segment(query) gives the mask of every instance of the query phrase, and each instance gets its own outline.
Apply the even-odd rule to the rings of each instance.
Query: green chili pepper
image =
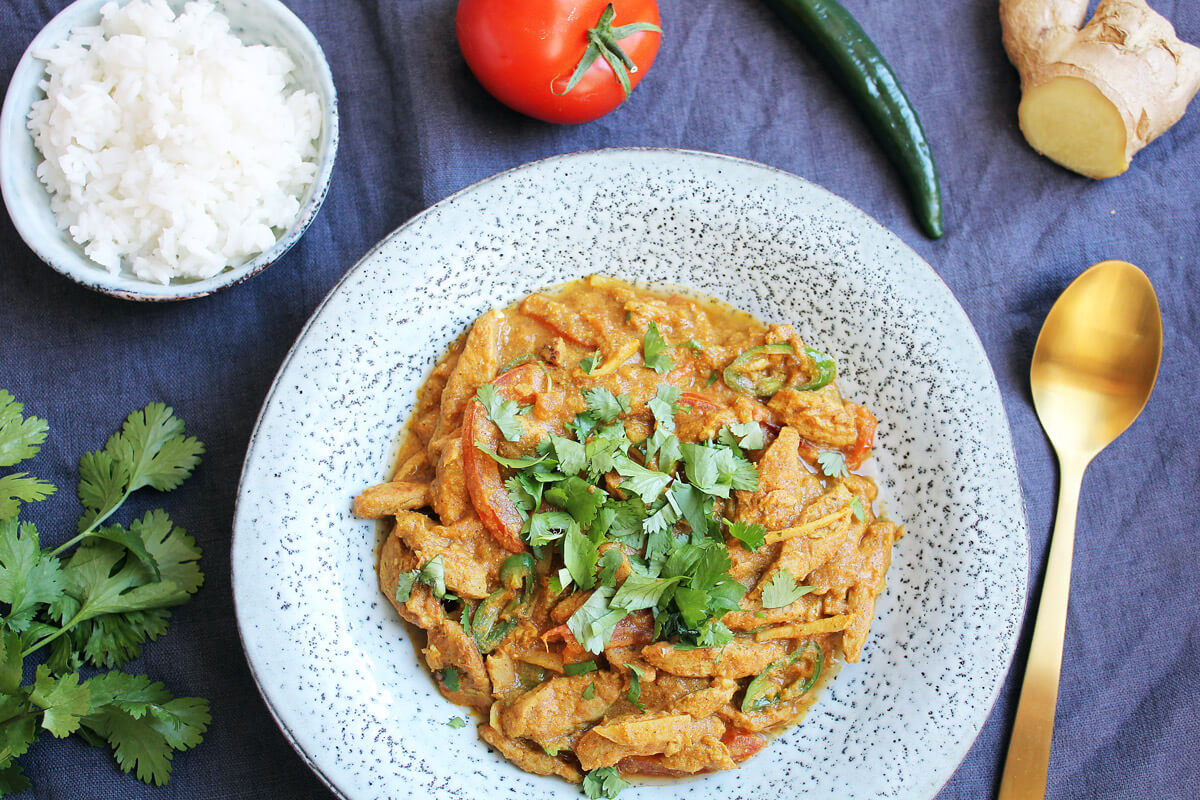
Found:
[[[467,615],[469,630],[482,653],[486,654],[495,649],[508,633],[516,627],[517,620],[511,618],[515,612],[519,616],[527,611],[533,599],[534,558],[528,553],[520,553],[509,557],[502,563],[499,575],[502,586],[479,604],[475,611],[473,620]]]
[[[836,361],[828,355],[809,347],[805,347],[805,354],[809,360],[813,377],[806,384],[790,387],[798,391],[812,391],[820,389],[832,382],[837,376],[837,368]]]
[[[767,376],[754,383],[745,374],[757,359],[773,355],[794,355],[796,351],[793,345],[786,343],[775,343],[753,347],[736,357],[723,372],[723,379],[728,387],[742,393],[760,397],[770,397],[783,388],[783,379],[777,376]],[[828,355],[809,347],[805,347],[804,354],[809,361],[812,377],[806,384],[790,387],[800,391],[809,391],[819,389],[827,385],[835,379],[837,374],[836,362]]]
[[[475,612],[471,632],[482,654],[487,654],[494,650],[508,633],[517,625],[516,620],[501,620],[500,618],[512,596],[512,591],[504,587],[490,595],[480,603]]]
[[[819,677],[823,666],[824,657],[823,652],[811,639],[790,655],[771,663],[749,683],[745,691],[741,706],[742,713],[748,713],[761,709],[781,701],[794,699],[801,696],[812,689]],[[811,647],[816,648],[817,660],[813,673],[807,680],[790,685],[781,689],[773,695],[767,695],[772,686],[771,677],[773,673],[784,670],[794,664]]]
[[[850,98],[908,185],[918,221],[927,236],[937,239],[943,234],[941,195],[938,176],[931,149],[916,112],[900,86],[898,78],[854,17],[836,0],[765,0],[785,22],[798,33]]]

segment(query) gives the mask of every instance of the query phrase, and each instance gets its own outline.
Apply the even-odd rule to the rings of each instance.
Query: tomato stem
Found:
[[[611,24],[615,16],[614,6],[610,2],[605,9],[596,26],[587,31],[588,46],[572,74],[565,88],[554,94],[564,95],[571,91],[601,56],[609,65],[622,88],[627,98],[632,90],[629,74],[637,71],[637,66],[619,44],[620,40],[639,32],[653,32],[662,33],[662,29],[657,25],[646,22],[636,22],[614,28]]]

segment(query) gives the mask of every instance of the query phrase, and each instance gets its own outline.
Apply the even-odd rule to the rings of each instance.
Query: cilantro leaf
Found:
[[[583,394],[589,411],[593,414],[598,421],[605,422],[611,421],[623,414],[629,413],[631,406],[630,398],[624,394],[617,396],[605,387],[597,387],[592,389],[585,390]]]
[[[37,738],[38,728],[35,710],[22,696],[5,694],[0,696],[0,719],[7,720],[0,728],[0,755],[13,759],[24,754]]]
[[[450,719],[445,726],[455,729],[466,728],[467,722],[461,717],[456,716]]]
[[[645,704],[640,700],[642,691],[640,682],[644,673],[640,668],[633,664],[627,664],[631,671],[630,680],[630,685],[626,696],[628,701],[644,713],[645,709]]]
[[[708,529],[708,519],[713,507],[712,499],[704,496],[699,490],[689,484],[677,482],[670,489],[669,495],[674,505],[678,507],[684,519],[686,519],[695,537],[702,537],[707,535]]]
[[[618,452],[623,454],[628,450],[629,442],[624,436],[617,438],[606,436],[595,436],[587,441],[585,448],[585,454],[588,464],[587,471],[588,479],[595,482],[614,469],[615,457]]]
[[[515,469],[520,469],[527,468],[542,463],[547,460],[548,455],[541,455],[540,457],[526,456],[511,458],[501,456],[482,443],[477,441],[473,444],[477,449],[487,455],[494,461],[503,466]]]
[[[656,323],[651,321],[648,326],[647,331],[643,339],[643,361],[645,366],[660,374],[666,373],[675,367],[675,361],[664,352],[668,349],[668,345],[659,332]]]
[[[19,793],[32,788],[32,784],[24,774],[20,765],[16,760],[11,760],[0,769],[0,796],[6,796]],[[30,730],[32,730],[32,720],[27,720]],[[10,748],[4,747],[5,752],[11,752]]]
[[[435,599],[440,600],[447,597],[444,575],[444,561],[440,553],[428,561],[421,567],[403,573],[398,577],[395,598],[397,603],[406,603],[411,597],[412,590],[418,582],[430,587],[432,595]]]
[[[866,511],[860,498],[854,497],[850,504],[851,509],[854,516],[857,521],[862,522],[866,522]]]
[[[3,627],[20,632],[28,628],[39,605],[51,603],[60,597],[64,588],[58,559],[42,552],[36,527],[28,522],[19,524],[13,519],[0,522],[0,602],[9,604],[9,611],[3,620]]]
[[[617,590],[611,601],[611,606],[623,608],[630,612],[657,606],[665,598],[669,601],[671,590],[684,578],[680,576],[669,578],[652,577],[633,572]]]
[[[678,409],[677,403],[681,396],[681,391],[678,387],[668,384],[660,384],[657,388],[655,397],[649,400],[647,404],[656,421],[656,429],[663,430],[669,433],[675,431],[675,421],[674,416]]]
[[[579,531],[578,526],[572,526],[565,534],[562,543],[564,563],[574,583],[584,590],[591,589],[595,582],[595,572],[598,559],[597,545]]]
[[[772,609],[779,608],[789,605],[805,595],[815,590],[815,586],[806,586],[798,585],[796,580],[787,569],[779,569],[764,588],[762,594],[762,604],[764,608]]]
[[[679,518],[679,514],[669,503],[663,505],[643,520],[642,526],[645,533],[650,534],[669,531]]]
[[[529,513],[537,509],[541,504],[544,484],[523,473],[517,473],[505,481],[505,487],[510,497],[521,513],[524,518],[528,518]]]
[[[622,778],[615,767],[607,766],[590,771],[584,776],[583,783],[584,794],[593,800],[597,798],[607,798],[611,800],[617,797],[619,793],[631,784]]]
[[[596,683],[592,682],[583,690],[582,695],[582,699],[586,700],[590,700],[594,698],[595,694],[595,684]]]
[[[763,545],[767,532],[763,526],[753,523],[739,521],[733,522],[725,520],[730,536],[740,541],[748,551],[753,552]]]
[[[836,451],[822,451],[817,456],[818,463],[822,471],[826,476],[844,478],[849,475],[844,455],[840,452]]]
[[[762,449],[765,445],[765,438],[762,427],[758,422],[751,421],[743,423],[732,424],[722,429],[722,433],[728,432],[737,442],[740,447],[749,450],[755,450]]]
[[[83,726],[112,745],[119,767],[125,772],[133,771],[142,782],[163,785],[169,778],[174,751],[186,750],[198,744],[211,719],[207,702],[199,698],[184,697],[146,703],[143,714],[134,714],[114,702],[83,718]],[[161,688],[161,684],[152,685]]]
[[[42,727],[58,738],[63,738],[79,729],[80,719],[92,709],[89,687],[80,684],[78,673],[72,672],[60,678],[55,678],[47,666],[43,664],[37,668],[34,686],[29,698],[33,704],[43,709]]]
[[[624,562],[623,552],[618,547],[609,547],[599,558],[597,565],[599,572],[597,582],[601,585],[614,587],[616,571]]]
[[[614,456],[614,467],[618,474],[624,479],[620,485],[622,489],[638,495],[644,503],[648,505],[654,502],[665,490],[673,480],[671,476],[648,468],[638,464],[624,455]]]
[[[579,365],[584,374],[591,375],[600,363],[600,350],[598,349],[591,354],[581,359]]]
[[[704,348],[696,339],[692,338],[676,345],[676,347],[688,348],[698,352],[702,352]]]
[[[123,424],[121,432],[111,437],[105,449],[112,457],[125,461],[130,467],[128,492],[147,486],[163,491],[175,490],[188,476],[199,462],[199,457],[204,451],[203,445],[193,437],[184,437],[184,422],[173,415],[173,410],[161,403],[150,403],[142,410],[131,413]]]
[[[441,677],[442,681],[448,690],[452,692],[457,692],[460,688],[460,677],[457,668],[452,666],[448,666],[441,671]]]
[[[578,608],[567,621],[568,628],[582,647],[590,652],[598,654],[603,651],[616,626],[627,614],[625,610],[618,608],[610,608],[609,602],[615,591],[610,587],[600,586],[594,590],[585,603]]]
[[[623,501],[609,501],[599,514],[606,514],[611,511],[611,517],[604,532],[607,536],[631,547],[636,550],[640,550],[644,536],[643,522],[647,516],[647,510],[641,502],[635,499],[631,499]]]
[[[584,445],[576,441],[551,433],[549,440],[559,464],[558,468],[564,475],[573,476],[587,469],[588,459]]]
[[[506,440],[512,442],[519,441],[522,436],[523,429],[518,416],[521,410],[516,402],[503,398],[492,383],[484,383],[479,386],[476,393],[476,397],[483,406],[489,419],[498,427]]]
[[[7,390],[0,390],[0,467],[9,467],[36,455],[45,439],[48,429],[48,421],[36,417],[22,418],[23,404],[16,402],[14,397]]]
[[[578,524],[570,514],[561,511],[557,512],[539,512],[532,515],[529,521],[529,542],[531,546],[541,546],[560,539],[571,527],[578,527]]]
[[[56,491],[56,486],[22,472],[0,477],[0,520],[12,518],[16,516],[20,509],[20,502],[40,501]]]

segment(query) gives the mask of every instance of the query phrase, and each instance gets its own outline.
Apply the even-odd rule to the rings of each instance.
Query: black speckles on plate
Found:
[[[289,739],[332,789],[346,798],[484,797],[501,787],[524,798],[580,797],[578,787],[522,773],[488,750],[471,729],[448,729],[446,720],[463,712],[434,693],[399,620],[379,596],[373,577],[375,525],[349,516],[349,497],[387,477],[398,433],[434,360],[480,314],[543,287],[597,272],[631,280],[673,284],[718,297],[765,320],[792,322],[807,340],[838,357],[843,391],[873,408],[881,422],[874,466],[887,512],[906,525],[861,663],[844,667],[806,719],[739,771],[631,789],[631,798],[717,796],[732,800],[792,796],[928,800],[962,760],[991,707],[1010,661],[1025,595],[1028,565],[1027,532],[1009,431],[991,368],[967,317],[937,275],[901,241],[845,201],[793,175],[739,159],[675,150],[629,149],[588,152],[548,159],[495,176],[444,200],[394,232],[347,274],[305,328],[276,380],[250,445],[239,494],[233,547],[234,589],[244,647],[262,693]]]

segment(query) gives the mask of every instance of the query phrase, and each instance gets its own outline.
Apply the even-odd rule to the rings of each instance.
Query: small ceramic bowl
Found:
[[[247,263],[200,280],[174,280],[166,286],[142,279],[125,270],[114,275],[87,257],[66,231],[59,229],[50,208],[50,195],[35,173],[42,159],[25,124],[32,103],[45,96],[38,85],[44,76],[44,62],[33,58],[32,52],[51,47],[66,39],[72,29],[100,23],[100,9],[108,0],[77,0],[53,18],[32,42],[15,69],[0,114],[0,190],[12,222],[28,246],[51,267],[87,288],[126,299],[144,301],[164,301],[198,298],[243,281],[268,267],[297,242],[319,210],[328,188],[338,143],[338,119],[335,87],[323,51],[310,30],[280,0],[212,0],[216,9],[230,19],[232,32],[246,43],[277,45],[288,50],[296,64],[292,76],[295,87],[315,93],[321,104],[322,127],[317,147],[317,174],[302,200],[298,215],[272,248]],[[169,5],[178,12],[185,4],[184,0],[169,0]]]

